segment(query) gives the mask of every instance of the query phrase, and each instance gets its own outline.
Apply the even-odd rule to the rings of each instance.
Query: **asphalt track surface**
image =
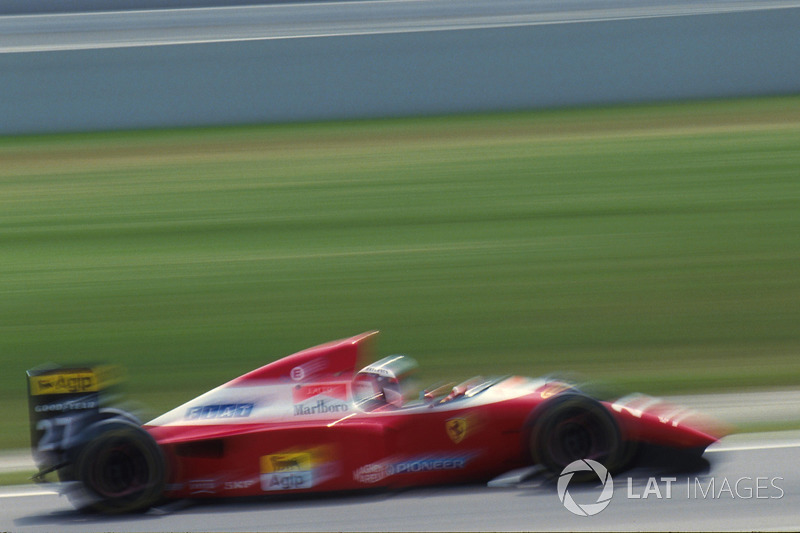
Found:
[[[268,499],[218,501],[205,503],[177,502],[142,515],[113,517],[81,514],[73,510],[67,500],[45,487],[27,486],[0,490],[0,531],[38,532],[45,531],[395,531],[582,530],[796,530],[800,517],[800,438],[797,432],[728,437],[705,452],[712,468],[706,473],[631,472],[615,476],[613,496],[607,508],[592,517],[572,514],[560,502],[555,484],[536,478],[511,487],[493,488],[481,486],[408,490],[400,492],[366,493],[283,500]],[[568,485],[569,495],[580,505],[594,503],[600,495],[599,487]]]
[[[606,21],[758,11],[800,7],[798,0],[705,0],[643,0],[636,2],[621,0],[590,1],[586,0],[459,0],[358,0],[347,2],[305,2],[285,4],[77,13],[0,16],[0,53],[38,52],[253,41],[263,40],[467,30]]]

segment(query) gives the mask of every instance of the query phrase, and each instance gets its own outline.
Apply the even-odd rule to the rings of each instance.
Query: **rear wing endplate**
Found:
[[[101,394],[119,380],[113,367],[85,365],[68,367],[54,366],[40,367],[26,371],[27,376],[31,441],[33,457],[42,474],[44,470],[50,471],[58,468],[66,462],[65,453],[80,441],[81,430],[89,423],[97,418],[101,405]]]

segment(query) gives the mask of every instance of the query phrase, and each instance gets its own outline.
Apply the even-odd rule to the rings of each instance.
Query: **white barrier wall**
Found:
[[[0,134],[10,134],[318,120],[527,109],[632,102],[800,93],[800,8],[737,13],[508,28],[261,41],[72,51],[0,54]]]

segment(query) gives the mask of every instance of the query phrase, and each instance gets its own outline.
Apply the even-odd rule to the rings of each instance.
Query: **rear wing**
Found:
[[[58,469],[69,461],[68,452],[81,442],[81,432],[89,424],[98,419],[101,407],[109,390],[119,381],[118,373],[114,367],[85,365],[68,367],[55,366],[39,367],[27,371],[28,395],[32,453],[40,475]]]

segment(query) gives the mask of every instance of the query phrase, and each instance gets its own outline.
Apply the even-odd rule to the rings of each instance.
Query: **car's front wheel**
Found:
[[[617,424],[611,415],[600,402],[586,396],[575,393],[566,393],[555,397],[540,407],[540,412],[534,417],[529,443],[531,455],[535,463],[544,466],[551,475],[557,476],[572,462],[582,459],[591,459],[597,461],[611,471],[615,471],[622,465],[624,447]],[[592,476],[593,472],[587,472],[585,476]]]

